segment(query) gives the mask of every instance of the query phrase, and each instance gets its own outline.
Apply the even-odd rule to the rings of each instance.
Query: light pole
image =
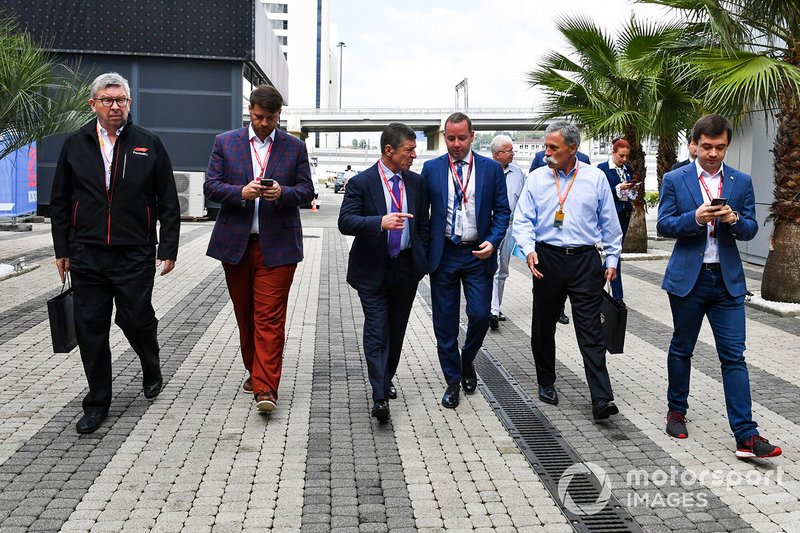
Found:
[[[339,49],[339,84],[338,103],[338,107],[341,111],[342,103],[342,70],[343,48],[347,46],[345,43],[340,41],[337,45]],[[338,146],[341,150],[341,130],[338,135]]]

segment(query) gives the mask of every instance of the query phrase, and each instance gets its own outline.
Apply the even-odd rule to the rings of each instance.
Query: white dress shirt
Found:
[[[696,159],[694,163],[697,170],[698,176],[703,178],[708,189],[712,196],[710,198],[703,186],[699,184],[704,202],[710,202],[719,193],[721,180],[724,179],[722,165],[719,170],[712,176],[702,168]],[[710,236],[714,228],[710,222],[706,224],[707,238],[703,262],[706,263],[719,263],[719,250],[717,238]],[[720,224],[720,220],[716,219],[715,224]]]
[[[463,241],[474,241],[478,240],[477,224],[475,206],[475,185],[477,172],[476,171],[472,151],[462,160],[466,163],[462,165],[462,185],[465,180],[469,179],[466,192],[467,203],[461,207],[463,213],[461,239]],[[458,186],[448,159],[448,185],[447,214],[445,228],[445,238],[449,239],[452,231],[452,225],[456,188]],[[471,171],[469,163],[472,159],[472,165]],[[452,162],[457,166],[457,161]]]
[[[249,132],[249,138],[248,147],[251,157],[254,178],[261,176],[261,166],[259,163],[259,157],[263,164],[265,170],[268,163],[269,153],[269,148],[274,141],[275,134],[275,130],[262,142],[255,133],[251,124],[248,128]],[[259,212],[260,198],[256,198],[253,220],[251,225],[250,234],[259,234]],[[257,151],[258,157],[255,156]]]
[[[110,189],[111,166],[113,159],[113,151],[115,143],[112,143],[108,135],[108,131],[102,126],[98,120],[97,125],[97,129],[100,140],[99,144],[104,167],[106,188]],[[124,128],[124,124],[116,132],[117,139]]]
[[[404,223],[401,238],[400,249],[401,251],[409,248],[410,232],[409,228],[410,223],[407,219]],[[402,173],[396,174],[400,177],[401,197],[401,212],[408,213],[407,193]],[[383,190],[387,210],[387,214],[392,213],[393,201],[392,197],[381,175],[381,186]],[[389,169],[379,159],[379,164],[385,176],[389,183],[390,188],[392,185],[392,179],[395,173]],[[388,244],[389,233],[387,230],[387,242]]]

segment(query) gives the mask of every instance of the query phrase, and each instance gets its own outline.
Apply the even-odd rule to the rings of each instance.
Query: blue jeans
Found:
[[[730,426],[737,440],[743,440],[750,436],[758,434],[757,425],[752,419],[749,375],[743,353],[745,349],[745,323],[744,296],[732,297],[726,289],[721,272],[702,269],[694,288],[686,297],[679,297],[669,293],[674,326],[674,332],[668,354],[668,409],[685,414],[687,410],[692,356],[704,316],[707,316],[714,335],[716,347],[721,365],[727,413]]]

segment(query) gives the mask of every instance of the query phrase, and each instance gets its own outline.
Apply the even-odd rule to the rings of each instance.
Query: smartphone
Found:
[[[261,185],[268,188],[273,186],[274,182],[274,180],[272,179],[262,179],[260,182]]]
[[[712,199],[710,205],[713,206],[723,206],[727,205],[727,203],[728,199],[720,197],[721,198],[716,198]]]

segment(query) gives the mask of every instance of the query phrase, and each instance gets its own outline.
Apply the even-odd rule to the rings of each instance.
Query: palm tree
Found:
[[[735,123],[747,121],[749,112],[760,110],[769,113],[775,111],[777,131],[773,147],[775,191],[769,217],[774,223],[769,252],[762,280],[762,295],[765,299],[787,302],[800,302],[800,197],[800,65],[800,2],[785,0],[639,0],[643,2],[676,8],[686,21],[684,58],[690,66],[688,73],[691,78],[712,80],[701,94],[709,110],[734,118]]]
[[[546,55],[539,67],[528,74],[530,85],[542,89],[545,99],[539,117],[541,121],[559,117],[572,118],[593,137],[610,137],[622,134],[632,147],[629,159],[635,178],[644,181],[646,175],[645,156],[641,141],[648,136],[658,137],[660,170],[676,160],[677,134],[696,115],[697,101],[685,89],[677,75],[678,65],[668,57],[658,53],[665,45],[680,37],[680,33],[675,25],[660,23],[641,23],[632,18],[614,40],[590,20],[578,16],[557,20],[557,27],[569,43],[569,55],[552,52]],[[625,241],[625,252],[647,252],[644,194],[634,202],[634,212]]]
[[[0,141],[0,160],[15,150],[50,135],[73,131],[89,120],[91,113],[87,103],[89,96],[89,88],[77,71],[65,65],[56,62],[34,43],[29,35],[19,30],[11,18],[0,18]]]

